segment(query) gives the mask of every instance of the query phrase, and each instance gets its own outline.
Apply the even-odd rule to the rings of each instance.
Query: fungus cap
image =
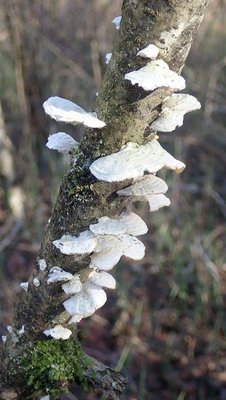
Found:
[[[99,235],[116,235],[125,233],[136,236],[141,235],[146,233],[148,229],[145,223],[137,214],[130,212],[123,212],[119,217],[114,219],[109,217],[103,217],[99,218],[98,223],[90,225],[90,229],[94,234]]]
[[[113,276],[110,274],[106,272],[102,271],[92,271],[89,276],[88,279],[88,281],[98,286],[105,287],[111,289],[115,289],[116,285],[116,282]]]
[[[33,283],[35,287],[39,287],[40,285],[40,280],[39,279],[35,277],[33,280]]]
[[[134,260],[140,260],[144,257],[145,253],[145,247],[143,243],[138,239],[135,237],[129,235],[123,234],[125,235],[119,235],[120,245],[121,243],[121,249],[124,255]]]
[[[162,111],[157,119],[151,124],[151,128],[158,131],[166,132],[170,132],[174,130],[179,126],[179,127],[183,125],[184,115],[189,112],[200,109],[201,105],[197,99],[193,96],[186,94],[172,94],[172,96],[166,98],[162,105]]]
[[[84,317],[80,315],[76,315],[76,314],[74,315],[69,319],[68,324],[75,324],[80,322],[83,318]]]
[[[148,232],[148,228],[146,224],[142,219],[141,217],[136,214],[132,212],[125,212],[120,215],[120,220],[126,227],[126,233],[130,235],[137,236],[146,234]]]
[[[38,263],[39,268],[42,272],[46,270],[47,266],[47,264],[45,260],[46,259],[40,259],[39,258]]]
[[[58,133],[50,135],[48,139],[48,141],[46,145],[49,149],[57,150],[59,152],[65,154],[69,153],[76,149],[78,146],[78,142],[77,142],[69,135],[63,132],[58,132]]]
[[[161,179],[153,175],[146,175],[133,181],[133,184],[125,188],[118,191],[117,194],[127,196],[132,196],[131,201],[135,200],[148,201],[149,205],[150,211],[156,211],[162,207],[170,205],[170,201],[164,194],[168,188],[167,184]]]
[[[43,331],[43,332],[46,336],[50,336],[54,338],[55,339],[59,339],[66,340],[71,336],[72,332],[67,328],[65,328],[61,325],[57,325],[53,328],[49,329]]]
[[[114,248],[105,248],[102,250],[93,254],[92,253],[90,267],[93,268],[98,268],[98,269],[107,271],[112,269],[119,261],[122,255],[123,255],[121,251],[115,251],[117,250],[113,247]]]
[[[139,51],[138,50],[137,56],[143,57],[144,58],[148,58],[153,60],[156,59],[159,53],[159,48],[153,44],[149,44],[149,45]]]
[[[157,194],[153,196],[146,195],[148,196],[145,197],[149,204],[149,208],[150,212],[153,212],[158,210],[163,207],[168,206],[171,204],[169,198],[168,198],[163,194]]]
[[[74,277],[71,273],[67,272],[62,269],[58,267],[52,267],[49,272],[47,282],[48,284],[52,283],[61,282],[66,282],[72,280]]]
[[[160,178],[154,175],[150,174],[149,174],[142,177],[135,179],[131,185],[117,191],[118,196],[119,195],[128,196],[143,196],[164,193],[168,190],[168,187],[166,183]]]
[[[25,332],[25,325],[22,325],[21,329],[20,329],[16,332],[18,332],[18,336],[19,334],[20,336],[24,334]]]
[[[141,241],[135,237],[127,234],[121,234],[116,236],[110,235],[103,236],[99,239],[98,244],[96,249],[97,253],[94,253],[91,257],[91,267],[95,266],[100,269],[109,270],[119,261],[122,255],[129,257],[135,260],[139,260],[143,258],[145,253],[145,247]]]
[[[112,57],[112,53],[107,53],[105,56],[105,63],[108,64],[109,64]]]
[[[97,235],[98,243],[97,241],[97,245],[95,248],[95,252],[99,252],[103,250],[104,249],[114,248],[116,249],[118,245],[118,235],[99,235],[98,237]]]
[[[22,282],[21,281],[20,286],[26,293],[28,291],[29,283],[27,282]]]
[[[82,284],[80,280],[79,276],[74,276],[69,282],[65,283],[61,286],[63,291],[67,294],[74,294],[80,292],[82,288]]]
[[[94,284],[90,282],[85,282],[82,287],[82,290],[65,301],[63,304],[66,310],[71,316],[75,315],[81,315],[82,317],[86,317],[92,315],[96,310],[104,305],[107,299],[106,293],[101,287]]]
[[[81,232],[79,236],[63,235],[60,239],[56,240],[53,242],[54,246],[60,250],[62,254],[70,255],[75,254],[81,255],[84,254],[90,254],[94,249],[97,243],[97,239],[96,238],[92,232],[88,230]]]
[[[118,31],[120,28],[120,27],[122,16],[119,16],[115,17],[112,21],[112,22],[115,26],[115,27]]]
[[[132,85],[138,84],[138,86],[142,87],[144,90],[151,91],[161,87],[168,87],[175,90],[183,90],[185,87],[185,81],[183,77],[179,75],[175,72],[169,69],[168,64],[161,59],[155,60],[150,62],[144,67],[138,70],[129,72],[130,73],[125,74],[125,79],[130,81]]]
[[[55,97],[51,97],[44,102],[43,107],[45,111],[49,116],[57,121],[65,122],[74,125],[81,123],[88,127],[93,128],[103,128],[106,124],[102,121],[97,118],[96,113],[89,113],[76,104],[66,99],[56,96]]]
[[[155,139],[152,141],[140,146],[134,143],[129,143],[122,148],[119,152],[106,156],[100,158],[94,161],[90,166],[90,170],[93,175],[100,180],[109,182],[120,181],[139,177],[143,175],[145,171],[152,173],[155,173],[159,170],[164,167],[175,170],[177,172],[182,172],[185,167],[185,164],[171,156],[167,151],[162,148],[158,141]]]
[[[118,219],[113,219],[107,216],[105,216],[98,219],[98,223],[94,224],[91,224],[89,228],[96,235],[116,235],[127,232],[126,231],[126,226]]]

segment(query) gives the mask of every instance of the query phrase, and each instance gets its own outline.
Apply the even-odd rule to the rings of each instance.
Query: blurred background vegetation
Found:
[[[172,207],[150,214],[145,204],[136,205],[137,210],[148,222],[150,230],[144,239],[147,249],[145,259],[140,263],[123,260],[113,272],[118,282],[118,289],[109,295],[108,303],[91,318],[81,322],[80,327],[86,351],[105,363],[122,371],[128,378],[128,386],[122,400],[187,400],[226,399],[226,303],[225,219],[226,215],[225,147],[226,143],[226,0],[211,0],[209,8],[193,46],[183,73],[187,81],[187,91],[198,97],[202,104],[202,110],[186,117],[184,126],[174,134],[160,134],[161,143],[188,166],[180,177],[166,171],[162,174],[169,184]],[[41,103],[50,96],[58,95],[72,100],[91,112],[105,69],[105,53],[110,52],[117,33],[110,21],[120,13],[121,0],[32,0],[2,0],[0,15],[0,214],[0,295],[1,302],[0,335],[5,334],[7,324],[11,323],[20,282],[28,279],[61,180],[69,161],[44,147],[49,133],[65,130],[79,140],[83,132],[81,128],[57,124],[44,115]],[[101,395],[92,393],[82,394],[77,387],[72,387],[74,394],[66,398],[83,400],[105,399]]]

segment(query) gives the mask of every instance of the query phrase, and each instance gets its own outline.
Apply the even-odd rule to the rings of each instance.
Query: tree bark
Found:
[[[136,56],[138,50],[152,43],[160,48],[160,57],[169,65],[172,70],[180,73],[183,67],[194,37],[202,20],[207,4],[207,0],[124,0],[122,8],[122,22],[113,51],[113,56],[105,75],[95,108],[99,118],[107,123],[103,129],[87,129],[79,147],[79,153],[77,163],[72,159],[69,169],[61,184],[58,197],[39,252],[37,259],[45,259],[48,267],[46,271],[40,271],[37,263],[30,281],[28,293],[21,293],[14,321],[14,332],[25,325],[25,332],[15,344],[9,334],[2,353],[3,366],[0,377],[1,399],[25,399],[37,398],[37,394],[32,385],[28,390],[23,371],[18,361],[28,348],[33,348],[38,341],[46,339],[43,334],[43,330],[51,326],[53,322],[65,318],[62,303],[64,296],[60,287],[54,288],[46,283],[46,277],[50,268],[57,265],[70,272],[87,274],[90,257],[62,255],[51,243],[66,233],[76,235],[85,230],[101,216],[117,216],[125,209],[125,201],[116,195],[116,191],[128,185],[128,181],[117,183],[98,182],[91,174],[89,168],[92,161],[98,157],[116,152],[129,141],[144,144],[150,132],[149,125],[159,114],[161,103],[173,91],[167,88],[162,88],[147,92],[124,79],[124,75],[145,65],[147,61]],[[118,399],[125,385],[125,380],[118,374],[95,361],[94,365],[100,371],[91,378],[90,367],[83,373],[90,377],[88,381],[110,393],[113,399]],[[31,280],[36,276],[41,283],[39,287],[35,287]]]

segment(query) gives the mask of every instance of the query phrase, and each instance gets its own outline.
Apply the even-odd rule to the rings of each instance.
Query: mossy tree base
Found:
[[[102,391],[106,393],[109,399],[118,400],[125,386],[126,381],[121,374],[116,372],[84,353],[78,340],[60,340],[48,339],[46,340],[38,341],[31,346],[27,346],[16,358],[10,360],[10,368],[5,385],[7,387],[14,387],[14,390],[4,389],[0,392],[0,400],[13,400],[26,399],[33,400],[49,394],[51,399],[57,399],[62,392],[69,392],[71,383],[76,383],[86,391],[92,387]]]

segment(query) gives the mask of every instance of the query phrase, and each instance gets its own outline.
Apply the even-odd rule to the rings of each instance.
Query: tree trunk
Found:
[[[51,341],[42,334],[52,323],[64,319],[64,310],[62,304],[64,298],[61,288],[46,284],[46,277],[50,268],[57,265],[72,273],[87,273],[90,257],[62,255],[51,243],[66,233],[76,235],[85,230],[101,216],[117,216],[125,209],[125,201],[116,195],[116,191],[128,185],[128,181],[109,183],[97,181],[88,169],[92,161],[101,156],[116,152],[129,141],[143,144],[147,139],[150,124],[159,114],[161,103],[173,91],[168,88],[160,88],[148,93],[124,79],[124,75],[145,65],[147,60],[136,56],[137,51],[151,43],[160,48],[160,56],[174,72],[181,72],[194,37],[201,22],[207,5],[207,0],[124,0],[122,8],[122,22],[113,51],[113,57],[106,72],[101,90],[97,99],[96,110],[99,118],[107,123],[103,129],[87,129],[79,147],[79,155],[76,163],[72,161],[68,171],[62,182],[54,209],[44,237],[27,293],[21,293],[13,327],[13,333],[9,335],[2,351],[3,366],[0,377],[1,399],[36,399],[41,393],[31,384],[27,384],[26,365],[22,365],[28,353],[33,351],[41,341]],[[84,375],[89,383],[102,389],[113,399],[119,399],[125,385],[125,380],[121,375],[95,361],[84,363]],[[47,271],[39,271],[38,259],[46,259]],[[15,334],[24,324],[25,332],[15,340]],[[33,283],[34,276],[40,280],[40,286],[36,287]],[[67,382],[58,382],[58,389],[67,386]],[[73,342],[78,342],[75,328]],[[74,379],[80,381],[75,373]],[[84,354],[80,357],[88,360]]]

